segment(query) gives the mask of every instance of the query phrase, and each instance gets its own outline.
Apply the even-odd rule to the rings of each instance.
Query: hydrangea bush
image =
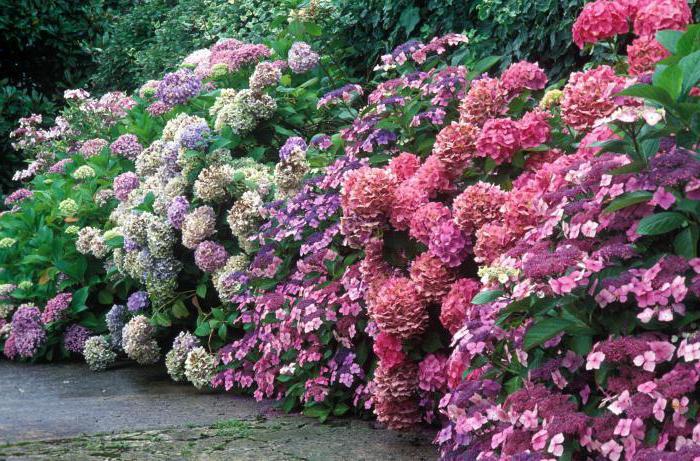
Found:
[[[102,316],[114,299],[126,295],[129,285],[113,286],[106,267],[97,258],[84,256],[78,249],[82,243],[79,234],[80,227],[94,225],[102,226],[107,218],[111,197],[100,191],[119,172],[128,168],[128,159],[110,155],[106,147],[125,127],[124,118],[136,102],[121,92],[108,93],[96,100],[83,90],[69,90],[64,94],[68,104],[51,128],[41,128],[42,115],[35,115],[21,120],[18,128],[11,135],[15,148],[24,152],[28,166],[13,176],[25,186],[5,198],[6,209],[0,217],[0,280],[2,284],[2,306],[0,310],[0,343],[6,358],[41,359],[50,360],[82,353],[82,346],[87,336],[106,331]],[[108,234],[93,241],[89,251],[103,256],[118,239]]]
[[[696,424],[698,371],[697,304],[700,295],[699,220],[700,187],[698,62],[700,33],[684,0],[596,1],[586,5],[573,26],[573,40],[580,48],[601,47],[603,59],[554,83],[537,63],[521,61],[489,74],[499,57],[487,57],[469,69],[458,62],[468,46],[465,34],[449,34],[423,42],[408,41],[380,58],[372,84],[336,83],[339,70],[328,68],[298,22],[285,38],[263,45],[227,39],[188,55],[177,69],[143,85],[126,113],[108,118],[109,135],[86,114],[49,130],[39,130],[36,119],[23,121],[15,136],[36,159],[19,178],[37,177],[7,200],[12,210],[2,216],[3,302],[0,330],[7,358],[32,358],[50,354],[48,345],[82,353],[91,369],[103,370],[121,354],[143,365],[163,360],[173,380],[276,399],[285,411],[299,409],[322,420],[348,413],[371,414],[390,429],[407,430],[425,422],[443,426],[435,439],[443,459],[693,459],[700,455],[700,426]],[[21,271],[8,264],[27,252],[47,226],[64,237],[61,258],[88,266],[78,275],[59,276],[60,264],[28,254]],[[102,103],[75,91],[75,113],[92,113]],[[91,303],[112,307],[102,319]]]

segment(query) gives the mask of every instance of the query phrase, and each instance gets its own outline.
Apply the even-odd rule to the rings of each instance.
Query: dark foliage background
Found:
[[[46,122],[50,122],[56,108],[61,102],[63,89],[85,87],[96,67],[95,58],[101,47],[106,26],[123,9],[131,3],[123,0],[0,0],[0,157],[3,169],[0,173],[0,197],[13,187],[9,180],[14,170],[22,166],[22,160],[9,144],[9,132],[14,128],[18,119],[33,112],[47,114]]]

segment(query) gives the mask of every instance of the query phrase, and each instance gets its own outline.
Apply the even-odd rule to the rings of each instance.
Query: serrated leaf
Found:
[[[675,212],[662,212],[647,216],[640,221],[636,231],[640,235],[660,235],[679,228],[688,222],[683,214]]]

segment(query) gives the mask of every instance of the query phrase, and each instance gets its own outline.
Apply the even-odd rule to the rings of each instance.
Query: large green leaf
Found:
[[[666,106],[671,106],[675,103],[668,92],[661,88],[646,84],[638,84],[629,87],[622,91],[619,95],[638,97],[646,99],[650,101],[656,102]]]
[[[687,94],[700,80],[700,50],[698,50],[681,59],[678,65],[682,72],[682,88],[683,94]]]
[[[679,228],[688,222],[683,214],[676,212],[662,212],[647,216],[641,220],[636,231],[639,235],[660,235]]]
[[[651,192],[645,191],[635,191],[616,198],[603,210],[606,213],[610,213],[634,205],[645,202],[651,199],[653,195]]]
[[[503,294],[503,290],[486,290],[488,291],[483,291],[474,296],[474,297],[471,301],[472,304],[480,305],[489,303],[496,300]]]
[[[572,322],[559,318],[546,318],[541,320],[537,320],[527,331],[524,337],[523,346],[526,351],[541,344],[553,338],[565,330],[572,325]]]

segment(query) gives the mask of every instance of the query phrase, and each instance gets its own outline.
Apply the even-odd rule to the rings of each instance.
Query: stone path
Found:
[[[174,384],[160,367],[124,367],[101,373],[92,373],[82,364],[25,365],[0,361],[0,460],[103,460],[108,459],[205,460],[431,460],[437,457],[430,440],[433,430],[417,434],[400,434],[375,428],[373,423],[350,419],[339,419],[322,424],[300,415],[285,415],[274,410],[272,404],[226,394],[197,392],[192,386]]]

